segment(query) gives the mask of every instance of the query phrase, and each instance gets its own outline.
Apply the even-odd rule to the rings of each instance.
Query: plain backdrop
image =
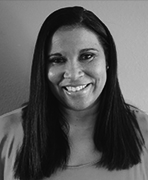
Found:
[[[148,112],[148,1],[86,1],[88,0],[82,1],[51,1],[0,1],[0,115],[18,108],[22,105],[21,104],[27,101],[29,96],[30,76],[33,52],[38,32],[45,18],[52,12],[62,7],[80,5],[92,11],[106,24],[114,38],[116,44],[118,57],[118,75],[121,88],[124,98],[128,101],[145,111]]]

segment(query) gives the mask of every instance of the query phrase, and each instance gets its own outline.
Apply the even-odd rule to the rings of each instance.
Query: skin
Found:
[[[96,117],[96,111],[98,104],[97,98],[98,99],[105,85],[107,77],[106,70],[106,61],[104,51],[102,46],[98,39],[97,35],[93,32],[85,28],[81,27],[71,28],[73,27],[64,27],[56,31],[52,37],[51,46],[49,49],[49,60],[48,77],[51,89],[55,95],[59,100],[66,111],[66,118],[70,126],[69,139],[71,146],[71,156],[69,161],[69,165],[82,164],[96,159],[96,155],[98,158],[98,153],[95,152],[95,148],[93,142],[93,131],[95,123]],[[77,87],[75,86],[85,85],[85,84],[89,85],[84,89],[77,92],[69,92],[62,87],[68,86]]]

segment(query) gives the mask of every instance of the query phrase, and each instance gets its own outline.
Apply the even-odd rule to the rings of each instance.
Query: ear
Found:
[[[106,60],[106,70],[110,69],[109,68],[108,62]]]

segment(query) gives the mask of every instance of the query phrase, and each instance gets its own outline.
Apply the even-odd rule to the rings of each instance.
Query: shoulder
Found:
[[[17,109],[8,113],[4,114],[5,115],[0,116],[0,142],[1,140],[4,136],[8,136],[8,135],[13,133],[17,131],[17,130],[21,128],[22,122],[22,109],[24,108],[21,108]]]
[[[133,111],[135,115],[140,128],[141,132],[143,136],[147,147],[148,147],[148,114],[145,112],[135,107],[132,106],[130,107],[132,111]]]
[[[19,150],[22,144],[24,135],[23,133],[22,120],[22,109],[24,108],[20,108],[18,109],[0,116],[0,178],[6,175],[7,176],[9,176],[12,172],[13,171],[12,169],[14,161],[14,159],[18,150]]]

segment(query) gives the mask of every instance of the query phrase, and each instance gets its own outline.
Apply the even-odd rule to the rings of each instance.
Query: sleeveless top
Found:
[[[45,178],[44,180],[148,180],[148,115],[142,111],[133,108],[132,111],[133,110],[137,118],[138,123],[145,141],[146,147],[146,149],[144,146],[143,152],[141,155],[141,163],[138,164],[130,168],[131,169],[116,171],[117,170],[109,171],[104,168],[96,168],[92,163],[81,166],[71,167],[67,167],[67,169],[62,171],[60,169],[49,178]],[[19,150],[22,144],[23,139],[22,116],[22,110],[21,108],[1,116],[0,117],[0,180],[16,180],[13,175],[13,168],[17,151],[18,150]]]

